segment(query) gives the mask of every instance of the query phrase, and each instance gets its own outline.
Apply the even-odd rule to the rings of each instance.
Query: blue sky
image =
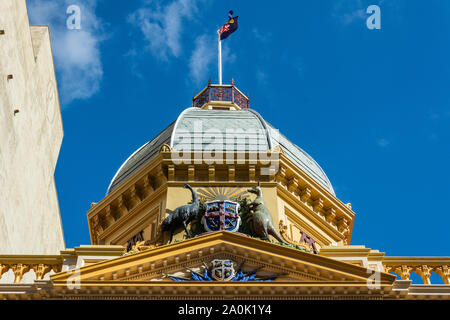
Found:
[[[62,1],[27,0],[31,24],[50,24],[65,134],[55,176],[67,248],[90,243],[86,215],[91,203],[100,201],[116,171],[131,153],[151,139],[175,119],[182,110],[190,106],[193,93],[202,90],[210,77],[216,83],[217,73],[215,30],[226,21],[227,11],[233,9],[239,17],[239,30],[224,42],[224,83],[234,78],[239,89],[249,93],[252,107],[291,140],[315,158],[328,175],[340,201],[351,202],[356,215],[352,243],[383,251],[388,255],[449,256],[450,207],[447,203],[450,191],[449,147],[450,101],[450,2],[444,0],[414,1],[363,1],[351,0],[317,1],[214,1],[188,0],[140,1],[96,0]],[[66,9],[71,3],[81,6],[81,30],[68,30]],[[366,7],[374,4],[381,7],[381,30],[368,30]]]

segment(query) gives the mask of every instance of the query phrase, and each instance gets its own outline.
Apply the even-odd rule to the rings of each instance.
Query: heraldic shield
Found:
[[[205,214],[202,219],[202,222],[206,230],[210,232],[215,231],[225,230],[235,232],[239,229],[241,222],[240,216],[238,212],[239,210],[239,204],[235,202],[226,200],[217,200],[215,201],[210,201],[205,203],[206,211],[205,209]]]
[[[211,262],[212,265],[211,274],[214,279],[218,281],[227,281],[231,280],[235,276],[235,272],[233,264],[233,261],[229,260],[226,260],[216,259]]]

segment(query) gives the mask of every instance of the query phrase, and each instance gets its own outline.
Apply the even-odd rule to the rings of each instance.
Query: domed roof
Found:
[[[133,153],[122,165],[110,183],[107,194],[116,188],[157,154],[162,145],[166,144],[178,151],[207,151],[212,152],[216,151],[231,152],[261,152],[269,150],[278,145],[282,148],[286,156],[330,192],[334,194],[333,188],[327,176],[313,158],[300,148],[291,142],[263,119],[258,113],[251,109],[235,110],[214,110],[191,107],[183,111],[175,122],[171,124],[157,136]],[[225,134],[230,137],[229,133],[235,134],[231,143],[225,138]],[[244,132],[244,138],[241,137]]]

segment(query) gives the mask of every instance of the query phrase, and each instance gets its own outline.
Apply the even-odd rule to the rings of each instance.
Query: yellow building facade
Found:
[[[0,255],[0,299],[124,299],[184,299],[279,299],[379,299],[402,300],[450,298],[450,257],[390,257],[377,250],[350,244],[355,214],[350,204],[342,203],[336,196],[327,176],[314,159],[280,133],[251,108],[249,100],[232,82],[229,86],[209,84],[193,98],[191,107],[185,109],[172,124],[130,156],[114,176],[105,197],[92,205],[87,214],[91,244],[64,250],[52,255],[29,254]],[[423,284],[413,284],[409,278],[413,270],[423,278]],[[440,276],[444,284],[430,284],[432,271]]]

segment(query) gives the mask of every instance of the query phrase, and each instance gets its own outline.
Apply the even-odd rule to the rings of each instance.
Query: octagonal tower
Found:
[[[191,193],[183,187],[188,183],[198,195],[202,203],[216,199],[236,200],[243,198],[253,201],[255,196],[247,192],[248,188],[260,184],[265,205],[272,218],[273,224],[286,243],[310,248],[313,242],[318,251],[322,246],[350,244],[354,215],[349,204],[344,204],[337,198],[326,174],[313,158],[280,133],[250,106],[248,96],[243,94],[231,81],[232,85],[215,85],[211,83],[193,98],[192,106],[186,109],[161,133],[137,150],[124,162],[111,181],[105,198],[93,205],[87,214],[92,244],[126,245],[130,250],[139,241],[150,242],[159,236],[161,222],[179,207],[191,202]],[[186,240],[186,231],[180,227],[175,233],[172,241]],[[167,243],[170,237],[165,234],[163,243]]]

